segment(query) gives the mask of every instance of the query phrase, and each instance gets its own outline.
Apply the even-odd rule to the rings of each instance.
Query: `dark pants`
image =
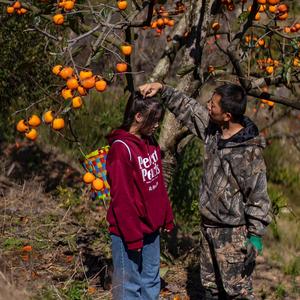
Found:
[[[244,262],[245,258],[245,244],[247,236],[247,231],[246,226],[221,228],[219,227],[202,227],[201,232],[202,236],[201,243],[200,263],[201,281],[203,289],[203,299],[220,299],[224,300],[229,299],[255,299],[252,287],[252,274],[254,266],[245,268]]]

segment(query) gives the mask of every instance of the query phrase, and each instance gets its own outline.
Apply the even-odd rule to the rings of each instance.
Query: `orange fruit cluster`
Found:
[[[89,172],[88,172],[83,175],[83,181],[87,184],[91,184],[94,190],[99,191],[103,189],[104,187],[104,183],[102,179],[98,178],[96,178],[94,174]]]
[[[175,24],[175,20],[174,19],[169,17],[170,15],[174,16],[185,12],[186,8],[185,4],[178,0],[175,4],[175,9],[173,10],[168,11],[163,5],[158,6],[160,7],[155,8],[153,15],[155,16],[154,20],[152,21],[149,27],[147,26],[143,27],[143,29],[155,29],[156,33],[156,36],[160,36],[164,31],[164,30],[167,26],[172,28]]]
[[[166,26],[173,27],[175,23],[175,21],[174,20],[167,17],[158,17],[157,19],[152,22],[150,26],[151,26],[152,29],[156,29],[156,31],[157,35],[161,35]]]
[[[66,86],[61,90],[61,96],[66,100],[70,99],[71,101],[72,108],[77,109],[81,108],[83,104],[82,96],[87,95],[90,89],[95,88],[97,91],[102,92],[106,90],[107,86],[107,82],[99,76],[95,76],[92,71],[88,70],[84,70],[80,71],[79,75],[75,74],[74,69],[68,66],[57,65],[52,68],[52,72],[56,75],[62,78],[66,82]]]
[[[25,120],[26,119],[23,119],[19,120],[16,126],[16,130],[21,133],[24,133],[25,137],[28,139],[33,141],[37,139],[38,135],[38,133],[36,129],[41,123],[41,119],[36,115],[34,114]]]
[[[300,29],[300,23],[296,23],[291,26],[289,28],[288,26],[284,27],[283,31],[286,33],[295,33],[299,31]]]
[[[254,35],[246,35],[244,39],[245,43],[245,44],[249,45],[254,46],[257,48],[261,47],[265,47],[266,46],[266,42],[265,42],[264,38],[259,38],[258,36]]]
[[[288,17],[288,11],[289,9],[287,5],[283,3],[281,4],[276,5],[276,12],[275,10],[276,15],[276,19],[279,20],[286,20]]]
[[[52,17],[53,23],[57,25],[61,25],[64,23],[65,19],[64,11],[65,12],[67,12],[73,10],[75,5],[76,0],[59,0],[59,2],[57,4],[59,10],[61,10],[61,12],[57,13]]]
[[[269,12],[269,13],[274,14],[276,19],[282,21],[287,19],[288,17],[288,7],[286,4],[282,3],[280,5],[280,0],[258,0],[258,3],[263,4],[260,6],[264,6],[264,9],[261,11],[266,11],[267,8]],[[267,5],[269,6],[266,6]]]
[[[285,3],[281,3],[280,4],[281,0],[256,0],[259,5],[259,9],[257,13],[255,15],[253,20],[258,21],[262,18],[260,13],[265,12],[268,10],[269,13],[274,14],[275,14],[275,18],[280,21],[286,20],[289,16],[288,11],[288,7]],[[235,5],[233,0],[221,0],[221,3],[226,6],[227,10],[231,11],[235,10]],[[250,12],[252,7],[252,5],[251,5],[247,7],[247,11]],[[239,2],[244,3],[248,2],[246,1],[248,0],[242,0]]]
[[[15,12],[19,15],[24,15],[28,10],[26,8],[22,7],[22,3],[20,1],[16,1],[12,6],[8,6],[6,10],[8,14],[14,14]]]
[[[37,128],[41,123],[41,118],[34,114],[28,118],[19,120],[16,126],[16,130],[21,133],[24,133],[25,137],[30,140],[33,141],[37,140],[38,134]],[[53,111],[49,110],[44,113],[42,118],[45,124],[47,124],[51,125],[52,129],[57,131],[62,129],[65,127],[65,123],[64,119],[59,117],[55,117],[55,115]]]
[[[270,58],[257,59],[257,61],[256,61],[260,69],[265,71],[266,73],[270,75],[273,74],[276,69],[279,65],[279,61],[277,60],[273,60],[273,59],[269,57]]]

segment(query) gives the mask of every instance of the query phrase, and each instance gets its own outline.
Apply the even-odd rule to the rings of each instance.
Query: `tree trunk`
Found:
[[[207,33],[208,31],[210,11],[214,1],[207,1],[194,1],[192,5],[192,12],[190,18],[191,25],[187,28],[191,28],[182,61],[182,67],[180,72],[182,73],[187,72],[181,78],[176,88],[188,95],[192,95],[203,83],[203,78],[201,69],[202,55]],[[163,167],[166,182],[169,186],[177,165],[176,155],[177,151],[177,146],[186,135],[186,130],[176,120],[173,114],[167,111],[165,115],[159,140],[160,145],[164,155],[163,162]]]

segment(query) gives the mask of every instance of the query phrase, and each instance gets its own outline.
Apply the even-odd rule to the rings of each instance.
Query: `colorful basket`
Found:
[[[86,156],[84,160],[81,160],[81,163],[86,172],[94,173],[95,177],[99,178],[103,180],[104,186],[103,190],[97,191],[92,188],[91,189],[91,196],[93,200],[100,200],[98,199],[106,200],[110,198],[110,188],[107,179],[106,161],[108,152],[109,150],[109,145],[102,147],[99,149],[92,152]]]

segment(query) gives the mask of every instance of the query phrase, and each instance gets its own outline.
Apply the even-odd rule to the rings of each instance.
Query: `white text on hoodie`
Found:
[[[157,165],[158,157],[156,150],[152,153],[152,154],[147,157],[138,156],[138,160],[140,169],[142,174],[143,182],[149,183],[155,179],[160,173],[160,169],[158,163]]]

